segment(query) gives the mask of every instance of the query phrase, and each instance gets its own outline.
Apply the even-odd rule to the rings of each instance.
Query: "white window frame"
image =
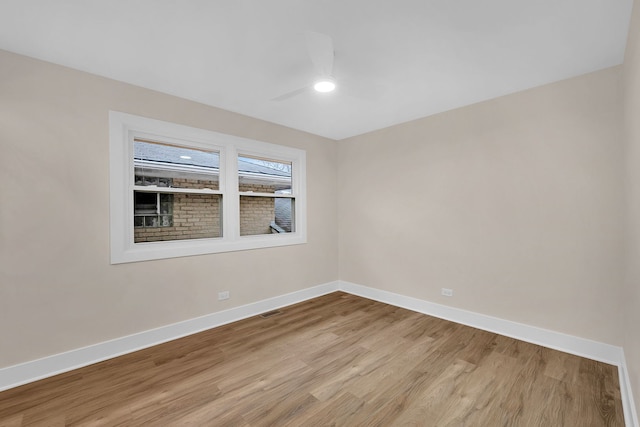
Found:
[[[306,154],[304,150],[264,142],[114,111],[109,111],[110,141],[110,226],[111,264],[115,264],[160,259],[301,244],[307,243],[306,226]],[[220,158],[219,190],[212,193],[222,194],[222,237],[185,240],[134,243],[133,235],[134,231],[133,222],[134,214],[133,197],[134,185],[133,144],[134,138],[144,138],[192,148],[219,151]],[[294,224],[296,229],[289,233],[240,236],[240,223],[238,177],[238,153],[292,162],[292,196],[295,200]]]

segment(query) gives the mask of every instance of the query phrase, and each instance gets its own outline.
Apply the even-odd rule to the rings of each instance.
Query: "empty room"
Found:
[[[639,426],[640,391],[640,0],[417,0],[383,1],[206,0],[163,1],[0,0],[0,426]]]

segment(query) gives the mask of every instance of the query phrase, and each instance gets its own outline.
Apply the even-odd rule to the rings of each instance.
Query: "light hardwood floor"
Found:
[[[0,393],[0,426],[126,425],[179,426],[530,426],[624,426],[616,367],[519,341],[344,293],[337,292],[282,309],[282,313],[266,318],[258,316]]]

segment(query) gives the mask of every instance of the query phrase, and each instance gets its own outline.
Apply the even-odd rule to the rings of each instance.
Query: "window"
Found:
[[[111,263],[119,263],[306,243],[305,192],[305,152],[301,150],[135,116],[116,112],[110,112],[110,205]]]

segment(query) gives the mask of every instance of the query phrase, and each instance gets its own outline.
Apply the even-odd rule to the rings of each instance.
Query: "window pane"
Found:
[[[244,192],[250,191],[264,193],[274,193],[279,191],[291,193],[292,184],[291,163],[277,160],[257,158],[246,156],[238,156],[238,171],[239,191]]]
[[[138,192],[134,192],[134,211],[136,215],[152,215],[157,214],[157,210],[158,194],[156,193]]]
[[[148,141],[134,140],[134,155],[135,185],[180,188],[207,189],[219,190],[219,153],[214,151],[207,151],[168,145]]]
[[[221,237],[221,226],[222,196],[215,194],[194,194],[176,193],[174,194],[159,194],[160,211],[152,215],[144,215],[142,220],[139,219],[141,215],[137,213],[134,219],[134,243],[161,241],[184,240]],[[146,193],[157,195],[159,193]]]
[[[153,228],[158,227],[158,219],[156,215],[153,215],[149,216],[144,216],[144,227],[148,227]]]
[[[240,196],[240,232],[241,236],[251,235],[289,233],[295,231],[293,218],[295,217],[294,212],[294,199],[289,198],[247,196]]]
[[[169,214],[169,215],[173,213],[173,198],[174,198],[173,194],[166,194],[161,193],[160,195],[159,193],[159,213],[162,214]]]
[[[291,198],[276,198],[274,202],[275,213],[274,220],[278,232],[295,232],[295,227],[294,221],[295,215],[295,199]]]

